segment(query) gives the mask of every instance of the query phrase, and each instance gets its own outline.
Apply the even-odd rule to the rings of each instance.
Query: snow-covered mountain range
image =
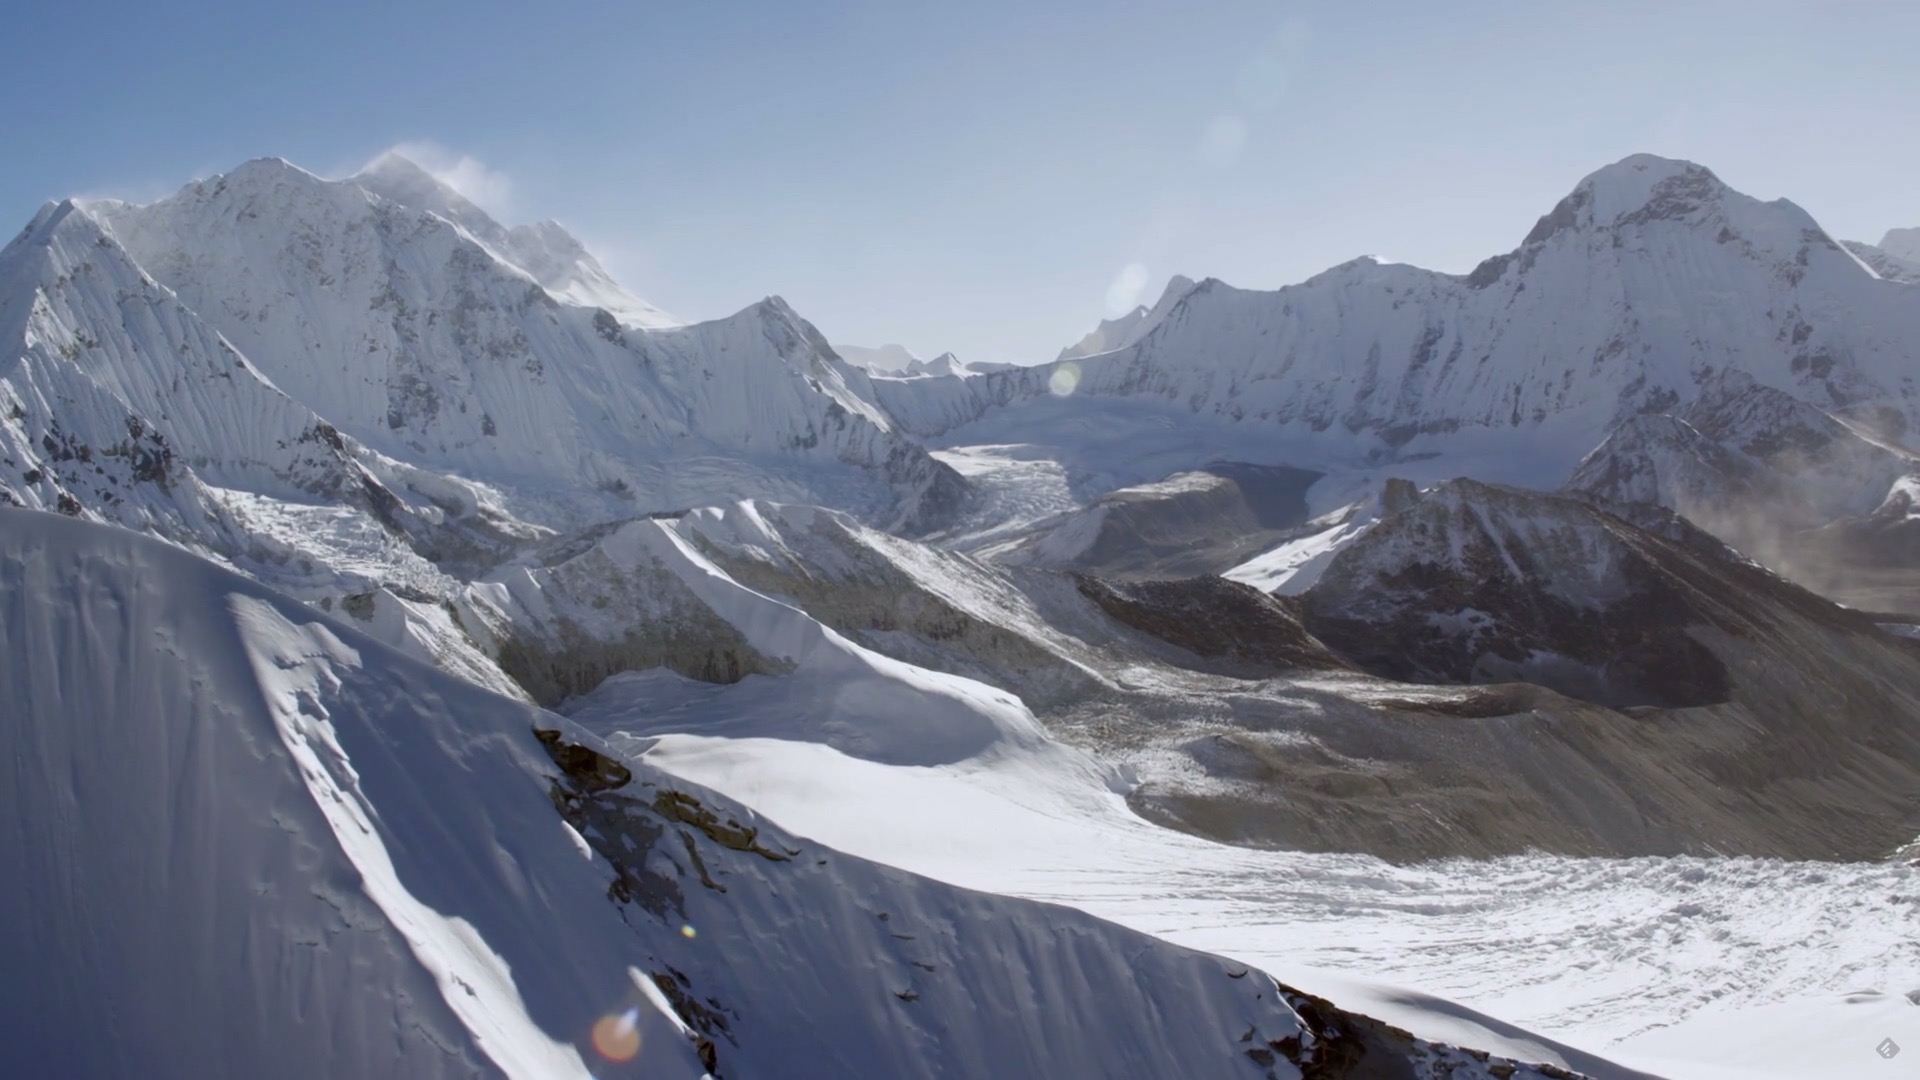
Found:
[[[554,223],[508,230],[421,171],[390,157],[354,178],[328,182],[278,160],[257,161],[145,207],[108,201],[50,206],[2,255],[9,314],[11,475],[0,481],[8,500],[37,507],[66,501],[114,517],[106,488],[52,466],[46,436],[104,450],[124,442],[129,421],[168,440],[178,471],[223,470],[208,481],[273,497],[314,483],[302,454],[323,421],[340,444],[309,452],[362,458],[408,506],[460,520],[566,529],[735,494],[833,502],[897,526],[923,527],[950,511],[962,485],[870,403],[865,374],[843,363],[820,336],[776,297],[717,322],[680,327],[623,291]],[[192,371],[163,406],[142,385],[166,385]],[[289,405],[249,406],[226,400],[234,394],[288,399]],[[85,418],[63,405],[83,393],[102,400]],[[87,380],[86,390],[52,389],[53,380]],[[280,487],[247,478],[265,471]]]
[[[1095,909],[1112,900],[1082,841],[1165,897],[1180,865],[1227,866],[1219,841],[1319,852],[1385,892],[1412,888],[1386,860],[1574,855],[1912,858],[1920,658],[1920,230],[1842,245],[1791,202],[1748,199],[1693,163],[1636,155],[1585,178],[1512,250],[1461,276],[1360,259],[1275,292],[1183,279],[1034,368],[833,345],[777,296],[713,322],[678,321],[627,291],[557,222],[507,226],[401,156],[337,180],[261,159],[144,206],[104,199],[48,203],[0,253],[0,507],[0,663],[23,704],[3,720],[22,757],[0,791],[16,822],[0,853],[35,871],[7,914],[21,971],[70,970],[4,987],[9,1018],[53,1002],[0,1066],[36,1072],[104,1000],[117,1026],[80,1061],[86,1076],[126,1071],[125,1047],[177,1030],[180,1069],[254,1076],[276,1052],[331,1075],[623,1075],[594,1038],[639,1039],[651,1075],[1348,1075],[1360,1052],[1406,1076],[1646,1075],[1450,1003],[1362,992],[1380,1024],[1259,974],[1067,911],[953,887],[992,887]],[[1671,1001],[1570,996],[1616,1040],[1674,1020]],[[1883,946],[1874,977],[1895,995],[1920,986],[1920,956]],[[160,896],[138,920],[105,925],[92,905],[109,888]],[[1058,880],[995,870],[997,846],[1078,867]],[[1781,1000],[1728,986],[1683,1008]],[[176,969],[195,994],[131,997]],[[1882,904],[1861,925],[1894,925],[1906,909]],[[1472,1005],[1510,1004],[1475,982]]]
[[[929,438],[957,441],[993,415],[1061,393],[1150,409],[1179,423],[1240,429],[1239,439],[1299,464],[1411,462],[1438,455],[1461,459],[1527,454],[1536,482],[1561,474],[1623,420],[1685,406],[1722,370],[1733,369],[1818,407],[1868,419],[1895,439],[1920,428],[1920,388],[1911,363],[1920,317],[1909,286],[1876,278],[1795,205],[1741,196],[1701,166],[1642,155],[1609,166],[1584,179],[1515,249],[1460,277],[1362,258],[1275,292],[1246,291],[1212,279],[1168,294],[1154,314],[1126,324],[1114,350],[978,380],[882,386],[882,401],[907,428]]]

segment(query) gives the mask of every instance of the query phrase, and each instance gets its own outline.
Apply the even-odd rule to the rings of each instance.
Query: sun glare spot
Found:
[[[641,1039],[637,1028],[638,1008],[634,1007],[621,1014],[605,1016],[595,1024],[592,1033],[592,1040],[596,1051],[609,1061],[622,1062],[632,1060],[639,1052]]]
[[[1136,262],[1124,266],[1110,284],[1105,297],[1108,313],[1114,316],[1125,314],[1140,302],[1142,293],[1148,282],[1149,272],[1143,264]]]
[[[1072,394],[1079,384],[1081,373],[1078,365],[1069,361],[1058,365],[1049,378],[1049,390],[1055,396],[1064,397]]]

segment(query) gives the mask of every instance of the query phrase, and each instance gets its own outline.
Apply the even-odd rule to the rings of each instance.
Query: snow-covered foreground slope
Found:
[[[0,787],[6,822],[0,841],[11,884],[0,895],[6,962],[0,981],[0,1074],[382,1077],[585,1076],[576,1038],[603,1012],[636,995],[626,967],[647,964],[631,932],[604,898],[605,874],[575,850],[548,801],[532,712],[405,661],[234,575],[134,534],[18,511],[0,511],[0,650],[9,705],[0,716],[10,754]],[[641,1012],[637,1026],[663,1076],[700,1076],[693,1048],[658,1009]]]
[[[11,754],[0,780],[0,859],[14,874],[0,898],[0,1072],[10,1076],[423,1077],[1295,1076],[1363,1051],[1421,1077],[1538,1077],[1539,1071],[1424,1043],[1285,991],[1255,971],[1056,907],[953,888],[798,838],[723,797],[638,762],[620,765],[568,721],[453,680],[214,565],[125,531],[10,509],[0,512],[0,657],[10,705],[0,719]]]
[[[1709,858],[1586,860],[1536,856],[1395,867],[1367,857],[1263,852],[1212,844],[1145,824],[1106,786],[1015,757],[927,769],[891,767],[785,739],[685,735],[733,712],[735,695],[760,695],[752,686],[711,687],[655,675],[621,677],[577,705],[570,714],[631,756],[750,801],[809,836],[950,881],[1069,904],[1147,931],[1259,964],[1313,993],[1368,1004],[1374,1014],[1423,1035],[1534,1060],[1559,1061],[1597,1076],[1637,1075],[1598,1058],[1638,1062],[1639,1039],[1676,1024],[1700,1037],[1648,1043],[1645,1068],[1676,1080],[1723,1080],[1731,1076],[1876,1076],[1875,1043],[1856,1022],[1839,1035],[1770,1040],[1758,1054],[1747,1036],[1788,1016],[1806,1017],[1799,1031],[1846,1017],[1845,996],[1873,989],[1886,1001],[1920,988],[1920,941],[1911,932],[1917,896],[1908,866]],[[1875,1017],[1903,1045],[1920,1045],[1920,1009],[1900,1005]]]

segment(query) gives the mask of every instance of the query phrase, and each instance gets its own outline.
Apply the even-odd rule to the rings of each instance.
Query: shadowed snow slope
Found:
[[[0,510],[0,677],[10,696],[0,727],[10,755],[0,778],[0,860],[15,876],[0,896],[0,1073],[11,1076],[588,1077],[592,1045],[626,1060],[593,1060],[591,1075],[664,1077],[1287,1076],[1361,1044],[1418,1075],[1527,1076],[1309,1004],[1245,969],[1059,908],[945,886],[796,839],[713,793],[604,756],[592,738],[556,716],[464,685],[230,573],[148,538],[50,515]]]

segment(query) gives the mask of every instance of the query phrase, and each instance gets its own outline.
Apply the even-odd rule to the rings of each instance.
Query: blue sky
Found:
[[[945,3],[722,0],[551,5],[432,0],[408,4],[104,3],[18,4],[0,48],[0,208],[22,223],[43,200],[73,193],[149,199],[253,157],[279,155],[328,176],[346,173],[394,144],[408,144],[510,222],[554,216],[578,233],[634,292],[683,317],[716,317],[778,292],[834,340],[998,360],[1043,360],[1137,292],[1147,303],[1173,272],[1275,288],[1362,253],[1456,271],[1513,245],[1583,174],[1634,151],[1696,159],[1751,195],[1793,198],[1840,236],[1870,240],[1920,217],[1920,5],[1859,0],[1560,3],[1000,2]]]

